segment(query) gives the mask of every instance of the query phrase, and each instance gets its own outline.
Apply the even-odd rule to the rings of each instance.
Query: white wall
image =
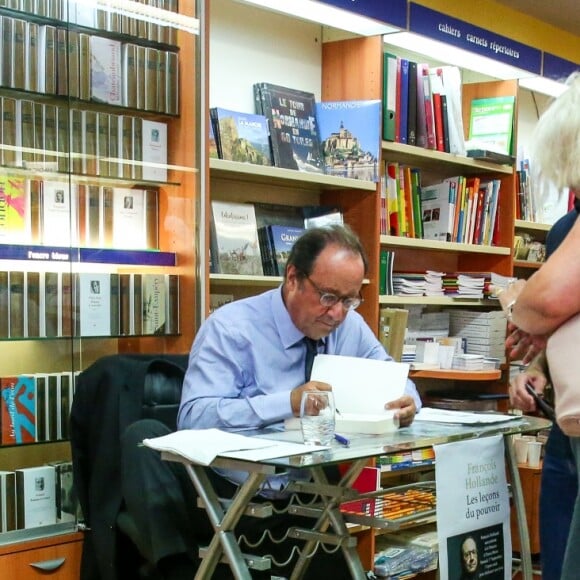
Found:
[[[254,112],[253,83],[268,82],[311,92],[320,100],[321,88],[321,26],[227,0],[212,0],[210,8],[209,107],[217,106],[243,112]]]

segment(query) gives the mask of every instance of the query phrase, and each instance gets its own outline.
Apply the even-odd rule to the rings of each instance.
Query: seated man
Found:
[[[282,286],[259,295],[225,305],[215,312],[202,326],[193,344],[184,383],[177,428],[216,428],[239,432],[267,427],[282,429],[284,419],[298,415],[302,391],[310,390],[331,390],[331,385],[309,380],[306,339],[311,339],[320,352],[383,360],[392,360],[363,319],[355,310],[361,302],[360,292],[367,267],[367,260],[363,247],[354,233],[347,226],[332,226],[308,230],[296,241],[288,260]],[[193,554],[196,549],[186,542],[176,543],[168,533],[156,533],[159,544],[154,550],[161,570],[177,561],[176,553]],[[396,410],[401,426],[410,425],[421,403],[414,385],[408,380],[405,395],[384,405]],[[248,533],[255,541],[264,529],[284,532],[292,525],[306,525],[304,519],[282,514],[264,520],[244,521]],[[137,494],[135,510],[141,515],[144,530],[168,519],[157,502],[143,510],[144,481],[135,481],[126,498]],[[350,577],[340,553],[329,555],[320,549],[308,571],[311,576],[324,572],[325,576]],[[240,472],[211,472],[218,494],[231,496],[247,474]],[[276,502],[284,501],[286,478],[278,475],[266,480],[260,495]],[[152,490],[160,491],[166,483],[159,478],[152,483]],[[132,446],[142,438],[142,433],[131,433],[129,439]],[[184,519],[185,510],[174,509],[175,516]],[[138,455],[151,457],[154,452],[141,449]],[[196,524],[196,538],[201,541],[200,525]],[[189,482],[187,494],[194,495],[193,486]],[[288,573],[283,567],[277,573]],[[183,522],[183,530],[191,525]]]

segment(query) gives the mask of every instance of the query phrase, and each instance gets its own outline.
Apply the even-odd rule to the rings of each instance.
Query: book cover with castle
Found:
[[[216,107],[210,110],[214,134],[217,144],[219,156],[222,159],[268,166],[272,165],[269,137],[268,122],[263,115],[243,113]]]
[[[373,181],[379,181],[379,168],[378,163],[381,140],[381,100],[365,100],[363,101],[337,101],[316,103],[316,111],[320,133],[326,173],[330,175]]]

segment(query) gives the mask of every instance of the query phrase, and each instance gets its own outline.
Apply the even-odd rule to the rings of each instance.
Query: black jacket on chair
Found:
[[[88,530],[84,538],[81,574],[81,580],[123,580],[117,566],[117,536],[116,519],[123,504],[120,476],[120,437],[126,427],[135,421],[147,416],[147,409],[144,405],[144,386],[148,375],[155,375],[156,379],[168,377],[174,387],[181,384],[187,367],[188,355],[121,355],[109,355],[98,360],[79,375],[71,412],[71,441],[75,490],[78,496]],[[176,395],[174,389],[168,396],[175,399]]]

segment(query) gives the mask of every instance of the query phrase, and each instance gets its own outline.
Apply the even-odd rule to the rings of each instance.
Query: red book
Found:
[[[0,378],[0,401],[1,441],[2,445],[12,444],[33,443],[36,439],[35,385],[33,376],[21,376],[4,377]]]
[[[423,99],[425,115],[426,143],[425,147],[429,149],[436,149],[435,127],[433,103],[433,96],[431,90],[431,83],[429,73],[429,65],[424,63],[419,65],[421,68],[420,74],[422,75],[422,90],[421,94]]]
[[[433,93],[434,123],[435,127],[436,149],[439,151],[445,151],[444,138],[443,116],[441,99],[441,95],[438,93]]]

